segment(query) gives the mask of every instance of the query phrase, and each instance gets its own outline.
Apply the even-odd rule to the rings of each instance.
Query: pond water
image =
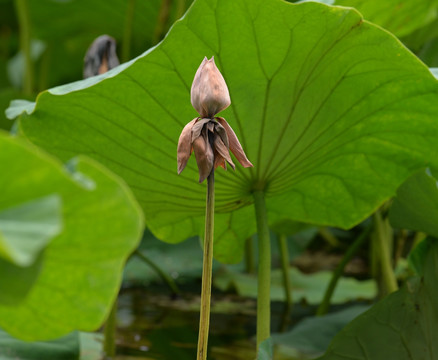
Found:
[[[119,297],[118,315],[117,350],[117,359],[129,360],[152,359],[165,359],[192,360],[196,358],[196,353],[199,319],[199,306],[200,298],[190,293],[174,298],[163,292],[159,293],[141,288],[123,289]],[[255,300],[222,293],[214,293],[212,300],[212,310],[209,343],[209,360],[230,360],[255,359],[256,305]],[[285,312],[284,303],[274,302],[272,306],[272,331],[276,332],[288,328],[302,318],[310,315],[316,311],[314,307],[302,305],[294,306],[293,319]]]

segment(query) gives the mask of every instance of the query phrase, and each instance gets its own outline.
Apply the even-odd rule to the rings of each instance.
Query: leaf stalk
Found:
[[[378,256],[378,261],[380,265],[380,274],[382,277],[384,288],[384,292],[387,294],[394,292],[398,290],[398,286],[393,269],[391,251],[390,252],[392,237],[389,233],[390,228],[387,219],[383,220],[380,210],[377,210],[373,216],[375,229],[374,244],[375,249]]]
[[[329,283],[325,292],[324,297],[322,301],[317,310],[316,315],[321,316],[327,314],[330,305],[331,299],[338,283],[338,282],[344,271],[345,267],[351,260],[359,250],[364,242],[368,237],[372,230],[372,226],[369,226],[357,237],[347,250],[345,254],[333,272],[332,277]]]
[[[103,347],[104,353],[104,357],[106,360],[115,359],[116,349],[115,336],[116,332],[117,314],[117,307],[118,301],[116,296],[107,319],[104,328],[104,342]]]
[[[270,337],[270,294],[271,272],[271,254],[270,237],[267,218],[267,213],[265,200],[263,191],[258,190],[253,193],[259,243],[258,247],[259,251],[258,288],[257,305],[257,352],[262,342]]]

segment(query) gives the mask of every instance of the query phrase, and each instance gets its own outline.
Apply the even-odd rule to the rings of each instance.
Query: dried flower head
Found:
[[[84,67],[83,74],[84,78],[86,78],[100,74],[104,73],[119,65],[119,61],[116,52],[116,43],[115,39],[107,35],[102,35],[95,39],[88,49],[84,59]]]
[[[241,165],[245,167],[251,167],[253,166],[246,156],[233,130],[223,117],[214,117],[219,112],[227,108],[231,103],[227,86],[223,77],[214,63],[214,58],[208,60],[205,57],[195,75],[191,90],[191,103],[201,116],[194,119],[185,126],[179,138],[177,154],[178,166],[178,175],[183,171],[192,152],[194,150],[199,172],[199,182],[204,181],[210,174],[213,169],[221,165],[225,170],[227,161],[234,170],[235,166],[229,154],[229,149],[233,153]]]

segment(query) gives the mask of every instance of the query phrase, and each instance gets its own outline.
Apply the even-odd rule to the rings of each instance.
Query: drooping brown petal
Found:
[[[214,145],[215,149],[221,157],[225,159],[230,165],[234,170],[235,168],[235,166],[230,156],[228,148],[225,145],[222,141],[220,137],[221,136],[215,135],[214,141]]]
[[[220,117],[214,118],[224,127],[228,137],[229,144],[229,148],[239,162],[243,167],[252,167],[253,165],[248,159],[245,154],[236,135],[231,127],[224,118]]]
[[[195,118],[184,127],[179,138],[177,150],[177,154],[178,174],[180,174],[184,169],[191,154],[192,146],[192,128],[198,118]]]
[[[198,138],[201,134],[201,132],[204,127],[204,125],[210,121],[210,119],[206,118],[202,118],[201,120],[199,117],[197,122],[193,125],[192,130],[192,132],[191,139],[193,143],[197,137]]]
[[[193,148],[195,155],[198,167],[199,173],[199,183],[203,182],[210,174],[212,170],[214,163],[214,155],[213,150],[210,145],[208,141],[208,132],[204,127],[204,129],[199,137],[194,140],[193,144]]]
[[[207,124],[207,129],[212,133],[214,133],[214,126],[215,124],[211,121],[210,120]]]
[[[227,134],[224,127],[215,120],[213,121],[217,122],[215,124],[215,133],[219,135],[227,149],[229,149],[229,142]]]
[[[214,151],[215,160],[214,163],[214,167],[215,169],[220,166],[221,167],[225,170],[226,170],[226,162],[224,158],[218,153],[216,149]]]
[[[219,70],[216,66],[214,60],[214,56],[210,60],[204,59],[197,71],[194,78],[191,89],[191,101],[193,106],[202,117],[214,118],[212,117],[229,106],[231,102],[227,86],[223,77]]]

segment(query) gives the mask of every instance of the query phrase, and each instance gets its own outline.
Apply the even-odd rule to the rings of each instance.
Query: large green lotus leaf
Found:
[[[33,285],[38,276],[43,261],[43,250],[52,239],[62,231],[62,208],[60,196],[53,194],[25,202],[11,208],[3,209],[0,203],[0,274],[4,274],[0,279],[0,303],[11,305],[17,304],[23,300]],[[0,179],[0,188],[9,188],[8,192],[14,192],[14,188],[9,185],[14,179],[4,175]],[[6,166],[9,166],[7,158],[5,162],[1,162]],[[2,160],[6,159],[3,155]]]
[[[0,329],[0,359],[5,360],[61,360],[79,360],[79,354],[80,345],[79,341],[79,332],[74,332],[55,340],[44,342],[25,342],[12,337],[8,334]]]
[[[122,269],[127,257],[137,245],[142,232],[142,214],[130,191],[121,180],[93,160],[80,157],[70,164],[70,173],[61,164],[36,148],[0,132],[0,162],[6,171],[0,173],[1,193],[0,208],[12,209],[19,204],[28,203],[29,199],[40,199],[52,194],[60,196],[62,207],[63,231],[54,237],[44,250],[41,261],[38,265],[37,274],[27,295],[21,302],[11,305],[0,305],[0,326],[14,336],[27,340],[39,340],[59,337],[75,329],[93,330],[100,326],[107,314],[120,286]],[[7,281],[18,274],[8,272],[0,276]]]
[[[438,162],[438,100],[438,84],[426,67],[390,34],[364,20],[356,10],[313,3],[292,4],[277,0],[248,0],[236,1],[196,0],[182,21],[176,23],[163,42],[131,63],[91,81],[80,82],[40,94],[34,112],[20,120],[22,132],[33,142],[65,160],[80,152],[93,157],[124,178],[131,187],[143,208],[148,226],[159,239],[175,243],[203,231],[205,200],[205,184],[198,185],[196,163],[193,157],[180,177],[176,175],[176,148],[181,129],[197,115],[190,104],[190,88],[193,77],[203,57],[213,55],[229,86],[232,105],[222,114],[235,130],[254,167],[250,169],[237,168],[235,172],[218,170],[216,180],[216,255],[220,260],[237,261],[242,253],[243,241],[255,232],[252,192],[256,189],[264,190],[271,224],[287,218],[304,222],[348,228],[364,219],[393,194],[398,186],[413,172],[431,162]]]
[[[438,276],[438,244],[437,242],[426,256],[424,270],[424,276],[412,279],[400,290],[388,296],[353,321],[334,338],[326,353],[320,360],[382,360],[386,359],[409,360],[437,360],[438,344],[436,340],[436,335],[438,331],[438,301],[438,288],[435,283]]]
[[[418,172],[411,177],[404,183],[403,183],[397,191],[397,195],[390,209],[389,218],[392,226],[399,228],[421,231],[429,234],[438,237],[438,185],[437,180],[433,175],[429,169]]]
[[[338,5],[353,7],[360,11],[366,19],[387,29],[399,37],[407,35],[427,24],[437,18],[438,0],[387,0],[383,1],[379,0],[336,0],[333,4]]]
[[[0,274],[2,274],[0,278],[0,304],[5,305],[16,305],[21,303],[25,298],[34,285],[39,275],[43,263],[44,255],[44,250],[36,255],[35,259],[29,266],[20,266],[4,259],[0,258]]]
[[[60,233],[62,229],[61,206],[61,198],[57,195],[49,195],[38,199],[29,201],[14,207],[5,209],[0,205],[0,256],[13,263],[22,266],[27,266],[32,264],[35,260],[38,254],[47,244],[52,238]],[[0,178],[0,187],[6,186],[6,183],[14,180],[4,176]]]

